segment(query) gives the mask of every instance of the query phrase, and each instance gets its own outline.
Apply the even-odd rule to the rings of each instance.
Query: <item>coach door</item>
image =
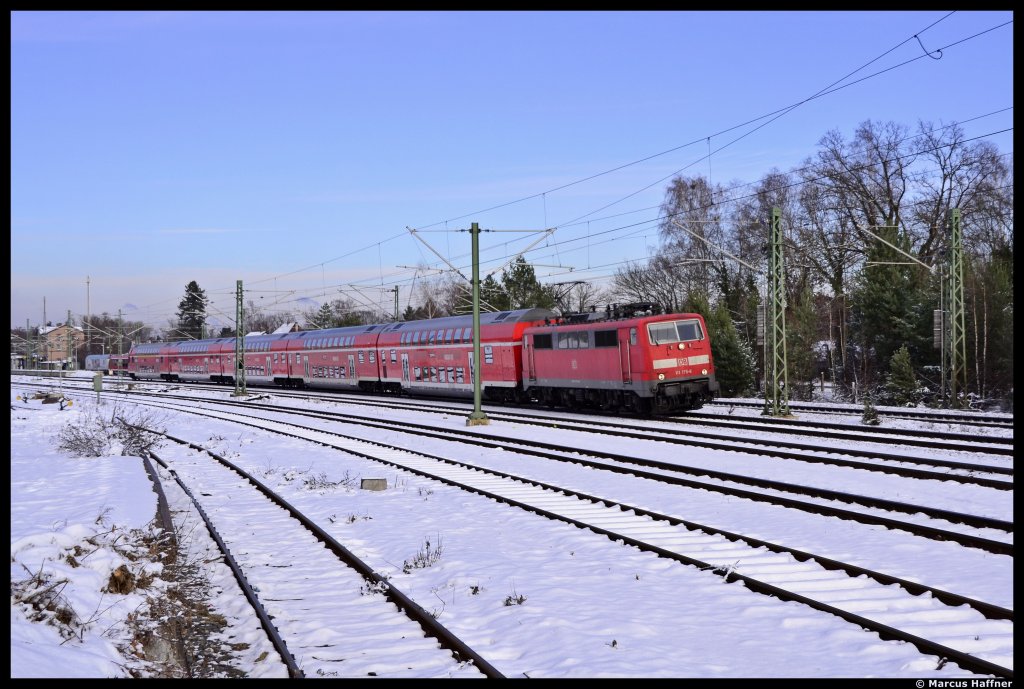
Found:
[[[410,382],[410,368],[408,354],[406,353],[401,353],[402,375],[402,380],[405,384]]]
[[[348,354],[348,378],[353,381],[355,381],[357,377],[357,372],[355,366],[355,356],[352,354]]]
[[[309,383],[309,368],[308,355],[302,355],[303,363],[303,375],[304,383]]]
[[[266,368],[265,375],[269,376],[273,376],[273,370],[271,366],[271,356],[267,355],[265,358],[266,364]]]
[[[630,348],[630,334],[624,329],[619,329],[619,354],[622,382],[628,384],[632,382],[632,378]]]

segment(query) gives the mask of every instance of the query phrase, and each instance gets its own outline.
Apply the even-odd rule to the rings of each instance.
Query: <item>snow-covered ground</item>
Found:
[[[905,644],[887,641],[834,617],[724,583],[721,577],[613,543],[606,538],[331,449],[215,420],[159,411],[169,432],[203,443],[251,471],[326,528],[333,536],[391,580],[509,677],[962,677],[969,674]],[[111,542],[119,533],[146,528],[156,512],[156,496],[138,458],[117,456],[79,458],[62,455],[54,445],[60,429],[95,412],[95,395],[82,394],[70,408],[14,400],[21,391],[12,388],[11,477],[12,585],[45,571],[51,582],[66,580],[61,599],[85,624],[72,639],[60,634],[57,626],[31,621],[33,609],[12,599],[12,676],[123,677],[133,665],[122,649],[132,640],[125,620],[146,604],[141,589],[129,594],[101,593],[113,571],[123,564],[153,573],[150,595],[160,592],[160,566],[130,559]],[[660,485],[621,484],[614,476],[569,476],[565,467],[543,468],[540,460],[463,446],[466,457],[534,475],[547,470],[550,482],[580,481],[579,489],[596,494],[616,493],[618,499],[815,551],[1012,607],[1012,559],[883,530],[871,538],[863,528],[841,522]],[[235,666],[251,676],[284,675],[252,651],[238,654]],[[404,571],[403,565],[429,542],[444,548],[432,566]],[[253,622],[226,592],[222,612],[230,625],[252,631]],[[366,434],[441,454],[438,448],[397,433],[375,431]],[[461,416],[408,415],[420,423],[465,425]],[[358,478],[385,477],[389,488],[381,492],[358,490]],[[157,451],[171,462],[188,451],[166,444]],[[67,562],[76,545],[90,550],[80,567]],[[623,440],[610,440],[604,449],[621,452]],[[342,404],[315,402],[309,407],[343,409]],[[965,559],[958,568],[942,561],[946,556]],[[108,395],[100,409],[109,413],[114,402]],[[1013,517],[1005,505],[996,512]],[[504,422],[486,427],[495,433]],[[864,480],[893,481],[882,476]]]

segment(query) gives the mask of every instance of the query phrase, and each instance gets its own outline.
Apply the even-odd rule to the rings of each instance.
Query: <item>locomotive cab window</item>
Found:
[[[679,342],[691,341],[703,339],[702,333],[699,322],[695,320],[677,321],[653,323],[648,326],[648,332],[651,343],[655,345],[662,344],[671,344]]]

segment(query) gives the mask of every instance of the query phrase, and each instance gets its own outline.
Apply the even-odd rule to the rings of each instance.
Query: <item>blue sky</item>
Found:
[[[214,299],[214,319],[232,315],[235,280],[264,308],[302,310],[339,296],[391,308],[395,285],[404,309],[416,271],[396,266],[442,266],[436,256],[405,229],[409,227],[468,275],[469,222],[494,230],[558,229],[527,254],[542,281],[603,280],[626,259],[643,260],[657,242],[656,209],[673,174],[709,174],[714,183],[754,182],[774,167],[787,171],[815,152],[820,137],[833,128],[849,137],[861,121],[964,123],[964,130],[1012,153],[1012,12],[342,12],[328,13],[136,12],[12,12],[11,17],[11,323],[16,327],[46,319],[63,320],[67,310],[117,313],[163,327],[192,279]],[[537,233],[497,232],[480,236],[485,275],[540,237]],[[850,85],[810,101],[772,121],[766,116],[834,86]]]

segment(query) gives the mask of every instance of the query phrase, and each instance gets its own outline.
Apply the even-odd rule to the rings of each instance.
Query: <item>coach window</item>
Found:
[[[445,343],[448,344],[452,343],[453,334],[453,330],[451,329],[447,329],[445,335]]]
[[[582,331],[576,333],[578,341],[578,347],[581,349],[590,348],[590,343],[589,339],[590,337],[590,333],[586,331]]]
[[[429,330],[428,343],[431,345],[435,343],[435,338],[436,334],[435,331],[431,330],[430,332]]]
[[[552,334],[536,334],[533,339],[535,349],[552,349]]]
[[[606,347],[615,347],[617,344],[616,330],[603,330],[601,331],[595,331],[595,348]]]
[[[443,343],[444,339],[444,328],[439,328],[436,333],[436,343],[439,345]]]

